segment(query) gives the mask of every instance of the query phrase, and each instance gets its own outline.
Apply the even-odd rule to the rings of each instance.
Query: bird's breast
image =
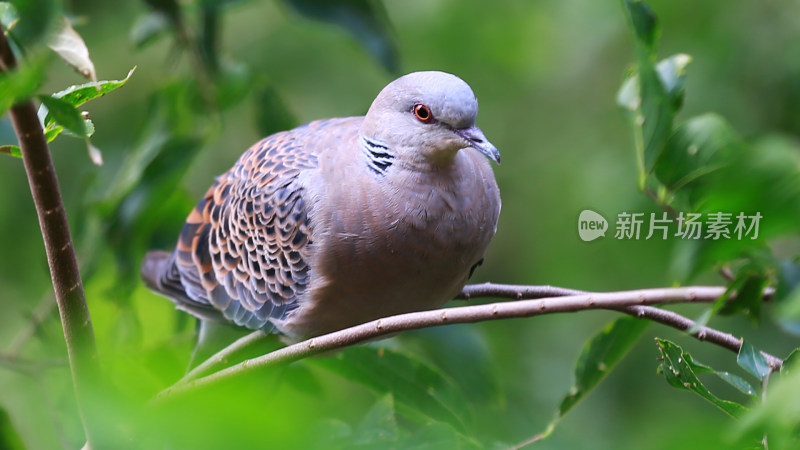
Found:
[[[287,323],[299,336],[315,335],[389,315],[438,307],[453,297],[464,284],[471,268],[483,255],[494,232],[499,211],[499,198],[490,167],[475,166],[476,161],[466,154],[457,167],[432,173],[404,172],[395,167],[383,177],[367,174],[356,176],[352,166],[349,178],[335,175],[325,184],[327,204],[318,205],[319,214],[311,219],[314,237],[311,265],[312,279],[306,298]]]

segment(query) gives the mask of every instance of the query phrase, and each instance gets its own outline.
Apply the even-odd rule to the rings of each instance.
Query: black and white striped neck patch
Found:
[[[367,159],[367,165],[370,170],[377,175],[385,175],[386,171],[393,163],[395,156],[387,146],[362,136],[361,139],[361,147]]]

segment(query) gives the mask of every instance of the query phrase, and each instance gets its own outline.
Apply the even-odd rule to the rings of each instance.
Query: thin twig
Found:
[[[24,328],[22,328],[14,338],[6,351],[6,355],[12,357],[18,356],[27,342],[35,335],[38,329],[44,321],[51,313],[56,306],[56,303],[51,292],[47,292],[42,298],[39,303],[31,314],[31,317]]]
[[[201,375],[208,372],[214,367],[218,365],[223,364],[236,353],[268,337],[268,335],[262,331],[255,331],[238,339],[229,345],[225,347],[216,353],[184,375],[178,382],[186,382],[197,378]]]
[[[679,212],[670,205],[664,202],[654,190],[650,187],[646,187],[643,192],[659,207],[665,212],[673,219],[677,219],[679,216]]]
[[[637,317],[654,321],[683,331],[687,331],[695,325],[694,321],[674,312],[649,306],[628,306],[630,307],[616,309],[618,310]],[[695,332],[690,335],[701,341],[712,343],[732,351],[738,353],[741,347],[742,340],[730,334],[706,326],[702,326]],[[761,353],[765,358],[773,371],[781,369],[783,360],[763,351]]]
[[[96,389],[100,380],[100,370],[91,320],[86,301],[77,261],[57,177],[48,146],[33,101],[27,98],[12,106],[9,113],[19,144],[44,243],[68,352],[74,387],[81,416],[88,442],[94,441],[94,431],[100,431],[93,423],[101,418],[100,411],[93,411],[92,391]],[[0,71],[11,72],[17,68],[16,59],[0,25]]]
[[[588,292],[550,286],[520,286],[486,283],[482,284],[465,286],[460,297],[464,298],[493,297],[514,299],[527,298],[539,298],[543,295],[549,293],[556,296],[591,294]],[[691,320],[679,314],[663,309],[646,306],[627,306],[622,308],[609,308],[639,317],[648,319],[687,332],[695,323]],[[713,343],[738,353],[741,346],[741,340],[732,335],[705,326],[690,335],[700,340]],[[779,369],[782,364],[782,360],[765,352],[762,352],[773,370]],[[774,294],[774,288],[766,288],[764,292],[764,300],[769,300]]]
[[[40,373],[42,370],[50,368],[66,367],[68,364],[67,360],[63,359],[57,359],[35,360],[20,358],[15,355],[4,354],[0,354],[0,368],[8,369],[13,371],[30,375],[34,375]]]
[[[723,287],[697,287],[647,289],[641,290],[573,295],[559,297],[459,307],[411,313],[384,318],[307,340],[240,363],[204,377],[187,382],[178,383],[164,390],[154,398],[155,404],[169,397],[219,382],[252,370],[291,362],[327,351],[334,350],[404,331],[448,324],[477,322],[488,320],[529,317],[539,315],[593,309],[617,309],[634,306],[675,303],[713,302],[727,290]],[[506,286],[485,284],[475,288],[488,292],[499,293],[518,298],[524,294],[511,289],[505,290]]]

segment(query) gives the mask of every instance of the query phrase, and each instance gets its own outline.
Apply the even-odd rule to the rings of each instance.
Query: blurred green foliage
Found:
[[[504,203],[498,233],[475,281],[560,285],[585,290],[621,290],[692,282],[721,284],[720,268],[732,271],[738,300],[701,311],[694,305],[675,309],[749,340],[741,367],[758,371],[757,348],[783,357],[796,347],[800,312],[800,177],[800,4],[790,0],[757,3],[744,0],[564,2],[354,1],[267,0],[23,1],[13,1],[17,16],[0,6],[3,27],[15,20],[10,40],[25,63],[19,72],[0,76],[0,111],[35,93],[70,99],[63,89],[85,82],[66,63],[44,53],[42,42],[66,13],[87,44],[99,79],[122,79],[134,65],[138,69],[125,86],[106,97],[70,104],[91,113],[92,135],[70,108],[59,120],[47,96],[54,123],[91,139],[106,159],[102,168],[88,163],[79,140],[57,139],[51,144],[78,250],[103,367],[124,399],[108,403],[109,416],[125,417],[130,433],[119,435],[120,446],[192,448],[401,447],[469,448],[500,447],[524,441],[545,430],[555,411],[571,410],[538,448],[725,448],[755,444],[767,430],[772,448],[796,447],[798,370],[784,370],[761,404],[752,395],[757,378],[738,366],[736,356],[657,325],[642,329],[632,318],[604,327],[617,313],[593,312],[423,330],[255,375],[152,409],[139,406],[183,375],[195,339],[192,320],[140,285],[137,268],[146,249],[172,247],[184,218],[215,176],[228,168],[244,149],[263,135],[318,118],[363,114],[378,91],[399,73],[433,69],[453,72],[469,82],[481,101],[480,126],[502,152],[504,164],[495,168]],[[0,448],[77,448],[83,440],[42,245],[20,160],[0,155],[0,306]],[[578,213],[588,207],[612,221],[620,212],[759,213],[763,216],[758,240],[605,239],[582,243],[575,230]],[[0,121],[0,149],[17,142],[7,118]],[[743,419],[737,422],[715,409],[729,399]],[[760,286],[777,285],[775,301],[762,305]],[[671,389],[695,382],[700,397]]]

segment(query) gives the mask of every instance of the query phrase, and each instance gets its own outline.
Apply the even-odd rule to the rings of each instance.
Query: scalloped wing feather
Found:
[[[186,295],[191,301],[211,305],[236,324],[250,328],[272,330],[270,319],[283,319],[297,304],[309,281],[308,253],[311,240],[304,191],[298,179],[302,171],[317,168],[317,157],[297,137],[302,128],[276,134],[261,141],[246,151],[232,169],[220,176],[190,214],[181,232],[175,251],[175,263]]]

